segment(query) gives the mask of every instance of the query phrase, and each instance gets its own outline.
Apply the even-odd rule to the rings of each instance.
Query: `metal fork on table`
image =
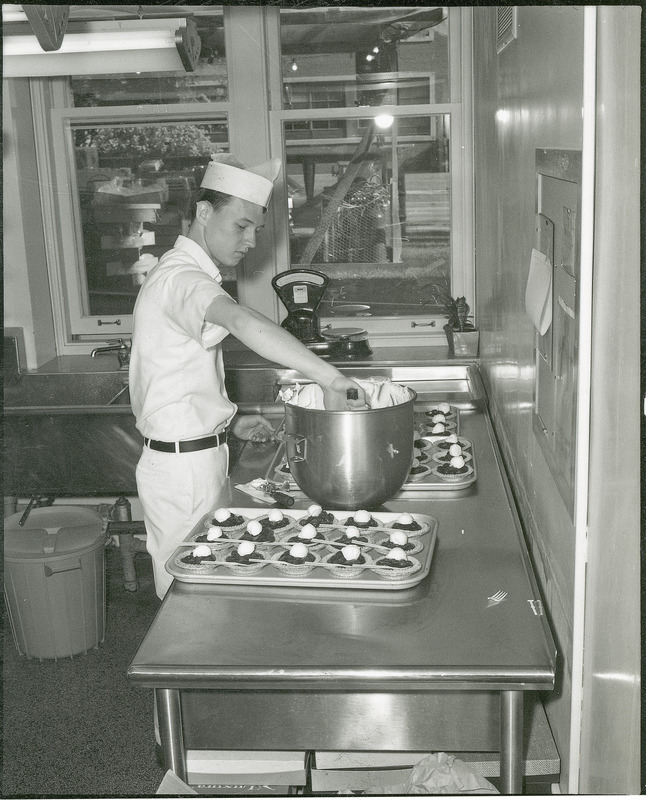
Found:
[[[502,602],[508,595],[507,591],[500,590],[493,595],[487,598],[490,602],[497,603]]]

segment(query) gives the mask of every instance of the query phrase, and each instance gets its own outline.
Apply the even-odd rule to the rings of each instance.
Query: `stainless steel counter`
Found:
[[[548,690],[554,687],[556,654],[520,528],[499,463],[490,425],[483,406],[463,398],[460,434],[474,442],[479,478],[467,497],[434,497],[404,491],[383,506],[382,510],[426,513],[439,520],[438,540],[429,575],[414,588],[393,592],[194,585],[175,582],[127,672],[134,684],[155,688],[160,712],[160,728],[168,766],[184,776],[186,748],[243,749],[466,750],[501,750],[501,782],[505,792],[519,793],[522,782],[522,712],[524,691]],[[220,505],[250,507],[254,501],[234,488],[234,484],[263,476],[272,460],[273,447],[249,444],[220,500]],[[488,598],[501,588],[509,593],[505,601],[493,605]],[[306,507],[310,501],[300,494],[297,507]]]

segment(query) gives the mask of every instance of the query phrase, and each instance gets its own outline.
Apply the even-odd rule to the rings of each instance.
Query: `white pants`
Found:
[[[136,469],[136,477],[139,498],[142,504],[147,537],[146,546],[152,558],[156,593],[163,599],[174,578],[165,570],[165,564],[180,542],[184,540],[202,516],[214,509],[217,496],[227,477],[229,457],[228,445],[188,453],[163,453],[144,447]]]

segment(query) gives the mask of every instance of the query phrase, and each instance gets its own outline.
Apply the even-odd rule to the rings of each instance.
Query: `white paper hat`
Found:
[[[276,158],[254,167],[248,168],[233,156],[229,154],[214,154],[208,166],[201,183],[201,187],[231,195],[264,207],[268,205],[273,188],[273,182],[280,172],[281,160]]]

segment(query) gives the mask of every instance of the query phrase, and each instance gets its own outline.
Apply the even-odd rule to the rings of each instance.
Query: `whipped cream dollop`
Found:
[[[458,444],[452,444],[449,448],[449,453],[452,457],[455,456],[461,456],[462,454],[462,449],[460,445]]]
[[[458,443],[458,436],[455,434],[450,434],[446,439],[447,442],[451,444]]]
[[[262,524],[256,520],[252,520],[247,524],[246,529],[249,534],[253,536],[258,536],[262,531]]]
[[[203,558],[207,557],[211,555],[211,549],[207,545],[201,544],[193,549],[192,554],[195,558]]]
[[[353,515],[355,522],[363,524],[370,522],[371,516],[369,512],[365,510],[359,510]]]
[[[465,462],[463,456],[456,456],[451,458],[450,463],[451,466],[457,469],[459,469],[465,466]]]
[[[268,513],[268,517],[269,521],[274,522],[279,522],[283,520],[284,516],[282,512],[278,509],[271,509]]]
[[[217,526],[210,526],[207,532],[207,540],[211,541],[215,541],[218,539],[223,537],[223,532],[221,528]]]
[[[309,516],[315,517],[319,516],[322,512],[322,507],[317,504],[313,504],[308,507],[307,512]]]
[[[359,559],[361,552],[360,548],[355,545],[348,545],[343,547],[341,551],[346,561],[355,561]]]
[[[317,536],[317,530],[315,526],[310,523],[308,523],[301,529],[298,535],[301,539],[311,540]]]
[[[231,515],[230,510],[225,508],[218,508],[214,513],[214,518],[219,522],[223,522],[227,520]]]
[[[346,538],[350,539],[355,538],[362,534],[356,526],[348,526],[345,530],[345,534]]]
[[[451,408],[449,404],[447,403],[443,402],[438,404],[438,410],[445,414],[451,413],[450,412]]]
[[[242,557],[250,555],[255,551],[255,545],[251,542],[245,541],[238,544],[237,551],[238,555]]]
[[[292,545],[289,551],[290,556],[294,558],[303,559],[307,557],[309,551],[306,545],[302,543],[296,543]]]
[[[407,559],[405,551],[399,547],[394,547],[388,555],[388,558],[393,560],[402,561]]]
[[[446,429],[444,424],[442,423],[437,423],[433,425],[433,427],[430,433],[435,434],[444,433]]]
[[[438,423],[444,423],[446,422],[446,418],[444,414],[438,411],[434,412],[432,412],[432,418],[433,422]]]
[[[390,542],[396,545],[401,546],[405,546],[408,542],[408,538],[407,534],[401,531],[395,531],[390,534],[389,538]]]
[[[403,513],[397,518],[396,522],[403,525],[408,525],[412,524],[413,520],[412,516],[408,513]]]

